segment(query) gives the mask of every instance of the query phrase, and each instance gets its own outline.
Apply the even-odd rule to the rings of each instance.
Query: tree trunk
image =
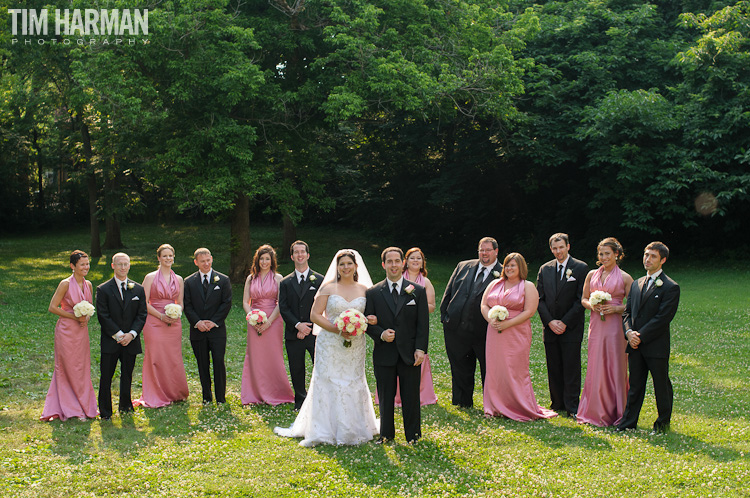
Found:
[[[251,248],[249,221],[249,198],[244,194],[239,194],[235,202],[235,206],[231,215],[230,234],[230,280],[234,283],[243,283],[251,268],[253,254]]]
[[[121,231],[120,222],[116,215],[118,211],[115,207],[115,203],[121,202],[117,194],[119,191],[118,179],[116,174],[107,175],[105,182],[105,194],[104,198],[105,218],[105,226],[106,232],[105,241],[103,245],[103,249],[118,249],[124,247],[121,237]]]
[[[89,257],[93,258],[101,258],[102,252],[100,242],[100,236],[99,225],[97,217],[97,190],[96,177],[91,165],[92,151],[90,137],[87,125],[81,122],[81,133],[83,146],[83,150],[87,168],[89,172],[87,176],[87,188],[89,209],[90,231],[90,241],[91,245]]]
[[[296,227],[287,213],[283,213],[283,241],[281,253],[281,261],[288,261],[291,256],[290,248],[292,243],[297,240],[297,236]]]
[[[36,152],[36,159],[38,180],[37,203],[37,209],[40,215],[44,215],[45,207],[44,186],[43,181],[43,164],[41,150],[38,144],[38,132],[36,128],[34,128],[32,136],[32,143],[33,147]]]
[[[124,247],[121,237],[121,229],[120,222],[113,215],[107,215],[105,219],[106,238],[103,247],[106,249],[118,249]]]

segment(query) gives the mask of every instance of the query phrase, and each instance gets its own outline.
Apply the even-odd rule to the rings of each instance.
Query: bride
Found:
[[[320,443],[343,445],[356,445],[370,440],[380,432],[365,374],[365,362],[366,340],[364,334],[352,337],[347,332],[341,333],[332,323],[340,313],[351,308],[364,312],[366,300],[365,291],[373,284],[359,253],[350,249],[344,249],[337,252],[316,295],[311,312],[311,319],[315,325],[313,331],[317,336],[315,350],[315,360],[308,394],[293,425],[289,428],[276,427],[273,432],[286,437],[303,437],[300,446],[313,446]],[[351,347],[343,346],[346,339],[351,341]]]

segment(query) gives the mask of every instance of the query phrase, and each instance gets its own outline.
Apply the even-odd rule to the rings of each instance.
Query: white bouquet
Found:
[[[180,319],[182,315],[182,307],[176,303],[172,303],[165,306],[165,315],[170,318],[175,319]],[[171,326],[171,322],[167,325]]]
[[[612,298],[610,294],[604,291],[597,290],[597,291],[592,292],[589,298],[589,301],[592,306],[595,306],[604,302],[610,301]],[[604,314],[600,312],[600,316],[602,321],[606,320],[605,319]]]
[[[510,315],[506,307],[498,305],[494,305],[489,311],[488,315],[490,319],[496,319],[500,321],[504,320]]]
[[[89,302],[84,300],[74,305],[73,309],[74,315],[78,318],[83,316],[87,316],[91,317],[95,312],[95,307]]]
[[[264,311],[257,309],[253,309],[246,315],[246,319],[248,324],[254,327],[258,325],[261,325],[267,321],[267,315]],[[258,332],[258,335],[261,335],[261,332]]]
[[[368,325],[366,315],[355,309],[347,309],[340,314],[334,321],[334,326],[341,332],[345,331],[353,336],[362,335],[366,330]],[[351,340],[344,340],[344,347],[351,347]]]

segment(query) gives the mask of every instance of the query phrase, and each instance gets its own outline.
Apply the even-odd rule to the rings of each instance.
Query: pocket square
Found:
[[[317,288],[313,286],[312,286],[307,290],[312,291],[318,290],[317,289]]]
[[[413,299],[407,303],[407,306],[414,305],[416,305],[415,299],[414,301]]]
[[[567,278],[567,282],[576,281],[576,278],[571,276]]]
[[[139,297],[138,296],[134,296],[131,300],[135,301],[139,300]]]
[[[220,290],[220,286],[216,285],[213,290]]]

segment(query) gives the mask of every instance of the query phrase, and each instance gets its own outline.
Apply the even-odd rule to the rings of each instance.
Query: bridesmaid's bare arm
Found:
[[[497,320],[491,320],[488,316],[489,311],[490,307],[487,303],[487,298],[492,289],[498,284],[500,280],[498,279],[489,284],[485,290],[482,297],[481,302],[481,313],[486,321],[495,328],[498,328],[491,322],[497,322]]]
[[[69,288],[69,279],[63,279],[59,284],[50,302],[48,310],[50,312],[61,317],[68,318],[80,321],[78,317],[76,317],[74,313],[66,311],[60,307],[60,305]]]
[[[590,288],[590,283],[592,276],[596,270],[591,270],[587,275],[584,283],[584,287],[582,293],[582,297],[581,302],[584,308],[589,310],[594,311],[593,306],[590,304],[589,299],[591,293]]]
[[[433,285],[429,279],[425,276],[425,287],[428,305],[428,310],[431,314],[436,308],[436,296],[435,289]]]
[[[242,304],[243,302],[243,308],[246,314],[252,310],[250,298],[250,287],[252,280],[252,275],[248,275],[244,286],[243,297]]]
[[[155,278],[156,272],[152,272],[145,276],[144,280],[142,284],[144,290],[147,307],[148,314],[153,316],[163,321],[164,321],[163,313],[159,312],[156,308],[151,305],[150,300],[150,295],[151,287]],[[156,271],[161,271],[157,269]]]

